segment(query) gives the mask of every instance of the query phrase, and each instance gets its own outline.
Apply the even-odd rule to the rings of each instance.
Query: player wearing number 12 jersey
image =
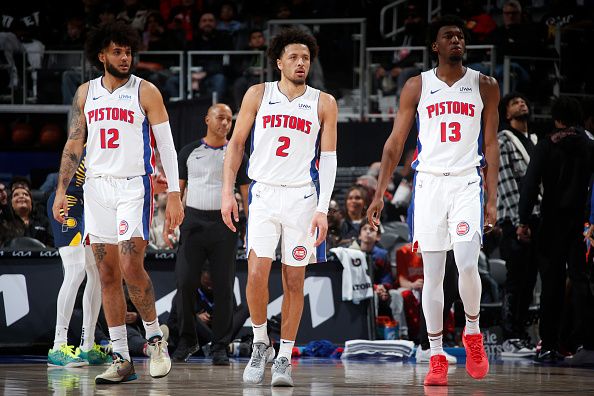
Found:
[[[400,97],[400,105],[391,134],[384,147],[377,190],[367,213],[370,223],[377,225],[383,205],[382,199],[389,179],[400,159],[405,141],[416,116],[418,131],[417,157],[412,164],[415,171],[413,196],[411,205],[412,213],[410,220],[413,248],[420,250],[424,264],[424,281],[422,305],[426,320],[431,350],[430,370],[424,381],[424,385],[447,385],[447,361],[442,348],[443,281],[447,250],[453,249],[459,272],[459,288],[466,316],[466,325],[463,336],[467,356],[466,369],[470,376],[477,379],[485,377],[489,368],[478,323],[480,307],[481,283],[478,271],[478,257],[482,239],[483,221],[490,225],[495,224],[499,159],[499,153],[497,136],[499,91],[496,80],[464,66],[462,61],[466,47],[465,23],[457,17],[445,16],[431,25],[431,51],[439,58],[437,67],[407,81]],[[483,214],[483,179],[479,168],[485,166],[485,178],[487,193],[486,210]]]
[[[68,216],[68,204],[65,191],[79,163],[86,137],[86,180],[84,186],[84,209],[85,232],[92,247],[101,280],[103,306],[114,351],[114,362],[105,372],[96,376],[95,383],[118,383],[137,379],[129,353],[125,321],[126,309],[122,281],[125,280],[130,297],[142,317],[149,345],[147,349],[150,356],[150,374],[154,377],[166,376],[171,368],[171,363],[159,324],[156,312],[153,286],[143,264],[153,206],[151,174],[154,170],[154,142],[159,150],[169,189],[164,230],[176,228],[184,219],[179,190],[177,157],[166,112],[161,95],[155,86],[131,74],[133,57],[139,46],[137,31],[123,23],[109,23],[89,32],[85,48],[88,60],[104,73],[101,77],[81,85],[74,96],[69,122],[69,136],[62,155],[58,186],[52,210],[55,219],[63,223]]]
[[[274,352],[267,334],[268,279],[277,244],[281,240],[283,291],[281,338],[280,350],[272,368],[272,386],[294,386],[291,374],[291,354],[302,313],[304,296],[303,292],[305,269],[308,263],[326,260],[323,245],[327,230],[326,216],[336,173],[337,106],[333,97],[306,85],[310,64],[317,54],[317,45],[315,38],[300,30],[290,29],[280,33],[271,42],[268,55],[271,61],[281,72],[281,80],[253,86],[245,93],[224,163],[223,190],[221,210],[223,218],[228,227],[235,231],[234,221],[238,221],[237,204],[233,195],[233,185],[240,165],[246,139],[252,130],[251,154],[247,173],[253,182],[250,187],[248,228],[247,232],[248,278],[246,293],[254,334],[252,356],[243,374],[244,382],[259,383],[263,380],[266,363],[274,359]]]

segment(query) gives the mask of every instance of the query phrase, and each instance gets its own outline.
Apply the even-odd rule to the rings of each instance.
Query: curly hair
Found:
[[[300,29],[294,28],[286,28],[274,37],[272,38],[267,54],[273,68],[277,67],[276,60],[280,59],[287,45],[294,44],[302,44],[307,46],[309,50],[312,62],[317,56],[319,47],[314,36]]]
[[[531,106],[530,102],[525,95],[515,91],[512,91],[504,96],[500,101],[499,106],[499,115],[502,120],[509,121],[506,116],[507,112],[507,108],[511,101],[517,98],[523,99],[527,106],[530,112]]]
[[[430,45],[437,41],[437,36],[440,29],[445,26],[455,26],[459,28],[462,32],[467,45],[468,45],[470,40],[470,36],[469,32],[466,27],[464,20],[457,16],[453,15],[445,15],[430,24],[429,31],[430,35],[428,39],[428,44]]]
[[[103,71],[104,67],[103,63],[98,58],[98,54],[113,42],[121,46],[130,47],[133,57],[137,52],[140,45],[140,39],[137,31],[129,25],[121,21],[117,21],[92,29],[89,33],[85,45],[85,55],[88,61],[99,70]]]

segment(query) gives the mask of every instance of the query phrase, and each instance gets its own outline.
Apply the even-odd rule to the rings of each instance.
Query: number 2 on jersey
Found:
[[[286,136],[280,136],[278,140],[281,144],[277,149],[276,151],[276,155],[282,157],[286,157],[289,155],[288,154],[285,150],[289,148],[290,144],[290,138]]]
[[[448,126],[445,122],[441,122],[441,142],[445,142],[447,141],[456,142],[460,141],[461,137],[460,130],[460,123],[456,122],[451,122]],[[449,135],[447,129],[451,129]]]
[[[107,149],[118,148],[119,146],[118,139],[119,141],[119,132],[117,129],[111,128],[106,131],[106,128],[101,128],[100,131],[101,149]]]

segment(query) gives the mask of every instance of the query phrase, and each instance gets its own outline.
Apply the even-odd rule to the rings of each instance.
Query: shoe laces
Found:
[[[282,373],[285,373],[286,370],[289,365],[290,365],[288,361],[285,357],[281,357],[281,358],[275,360],[274,363],[274,371]]]
[[[441,360],[439,359],[432,359],[431,362],[431,372],[434,374],[442,374],[446,371],[447,365],[448,364],[446,359]]]
[[[252,355],[250,367],[259,367],[264,356],[265,355],[266,347],[263,343],[262,345],[258,345],[258,346],[254,345],[254,349]]]
[[[74,352],[74,346],[65,344],[64,344],[60,347],[60,350],[64,355],[75,358],[76,356]]]
[[[484,349],[481,342],[477,339],[473,339],[469,340],[468,345],[470,350],[471,358],[476,362],[480,362],[481,360],[482,362]]]

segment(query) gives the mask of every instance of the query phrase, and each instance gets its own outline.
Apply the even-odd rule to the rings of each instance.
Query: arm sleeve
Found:
[[[327,214],[330,201],[334,186],[337,167],[337,158],[336,151],[328,152],[321,152],[319,164],[319,173],[320,193],[317,207],[317,211],[322,213]]]
[[[542,174],[547,155],[546,140],[542,140],[537,145],[533,153],[525,175],[522,182],[519,204],[519,218],[520,224],[528,224],[530,216],[537,201],[539,190],[540,192],[540,184],[542,180]]]
[[[162,165],[167,179],[168,187],[168,192],[180,192],[179,181],[179,177],[177,155],[172,136],[170,124],[167,120],[166,122],[152,126],[153,133],[155,137],[161,160]]]

